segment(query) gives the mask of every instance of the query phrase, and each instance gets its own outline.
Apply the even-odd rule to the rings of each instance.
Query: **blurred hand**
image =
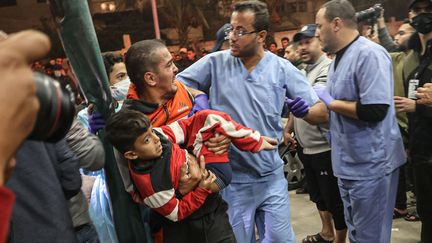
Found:
[[[92,104],[91,103],[88,107],[88,119],[91,133],[95,134],[100,130],[105,128],[106,122],[101,113],[94,111],[94,105]]]
[[[291,112],[295,117],[302,118],[307,114],[309,110],[309,106],[307,102],[302,98],[300,97],[298,97],[293,100],[286,98],[285,101],[286,104],[289,108]]]
[[[202,110],[209,109],[210,109],[209,102],[208,103],[208,98],[207,94],[202,93],[204,94],[199,94],[194,97],[194,104],[191,111],[190,112],[188,116],[191,116],[197,112]]]
[[[258,151],[267,150],[272,150],[277,149],[278,143],[278,141],[276,139],[264,136],[262,136],[263,140],[263,141]]]
[[[207,141],[206,140],[205,144],[208,148],[208,150],[213,152],[216,154],[221,154],[227,151],[228,148],[231,142],[231,140],[230,138],[223,135],[217,134],[216,133],[215,137],[211,138]]]
[[[292,133],[285,130],[284,131],[284,144],[287,145],[291,145],[288,147],[292,148],[296,148],[297,146],[297,142],[292,135]]]
[[[2,115],[0,122],[0,132],[1,136],[0,141],[0,173],[4,173],[5,164],[9,162],[22,141],[28,136],[33,129],[39,108],[39,102],[36,96],[36,87],[32,72],[29,66],[31,62],[39,59],[46,55],[50,49],[51,44],[47,36],[41,32],[33,31],[24,31],[5,37],[0,38],[0,83],[2,87],[0,90],[0,108]]]
[[[181,166],[180,175],[179,187],[179,191],[182,195],[186,195],[186,194],[194,189],[198,184],[201,181],[202,177],[203,170],[205,170],[205,163],[199,165],[194,155],[188,154],[189,158],[188,160],[188,164],[184,164]]]
[[[322,85],[314,85],[313,88],[317,95],[324,104],[328,107],[330,106],[330,105],[334,100],[334,99],[330,94],[327,88],[328,87],[326,87]]]
[[[397,112],[415,112],[416,108],[416,104],[415,100],[404,97],[394,96],[395,107]]]
[[[432,83],[427,83],[422,87],[418,88],[417,91],[416,97],[418,98],[417,103],[419,104],[432,105]]]

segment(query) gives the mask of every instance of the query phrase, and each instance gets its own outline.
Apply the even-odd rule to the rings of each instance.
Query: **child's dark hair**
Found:
[[[115,64],[124,62],[123,57],[121,54],[113,52],[107,52],[102,54],[103,59],[106,72],[109,78],[110,73],[113,71],[113,67]]]
[[[141,112],[133,110],[127,109],[123,109],[118,112],[112,115],[108,120],[105,128],[106,134],[106,139],[118,150],[122,153],[133,150],[136,139],[144,133],[150,128],[150,121],[146,115]]]

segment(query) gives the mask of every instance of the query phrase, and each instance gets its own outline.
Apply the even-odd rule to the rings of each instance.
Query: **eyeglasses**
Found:
[[[257,33],[260,31],[252,31],[248,32],[242,29],[233,29],[232,27],[228,27],[225,31],[226,39],[228,39],[231,33],[237,38],[242,38],[240,37],[250,34]]]

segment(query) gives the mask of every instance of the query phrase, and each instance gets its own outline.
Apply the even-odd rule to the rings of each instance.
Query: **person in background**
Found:
[[[283,57],[284,57],[286,48],[287,48],[290,42],[290,39],[286,36],[281,39],[281,48],[278,49],[277,54],[278,56]]]

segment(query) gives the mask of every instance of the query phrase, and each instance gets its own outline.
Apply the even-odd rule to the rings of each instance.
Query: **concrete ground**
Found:
[[[291,217],[294,230],[296,237],[296,242],[300,243],[306,235],[315,234],[321,230],[321,222],[315,206],[309,199],[308,194],[303,194],[297,195],[294,190],[289,192],[291,205]],[[393,220],[392,237],[391,243],[418,243],[420,240],[420,222],[410,222],[406,221],[402,218]],[[412,211],[414,208],[410,206],[409,211]]]

